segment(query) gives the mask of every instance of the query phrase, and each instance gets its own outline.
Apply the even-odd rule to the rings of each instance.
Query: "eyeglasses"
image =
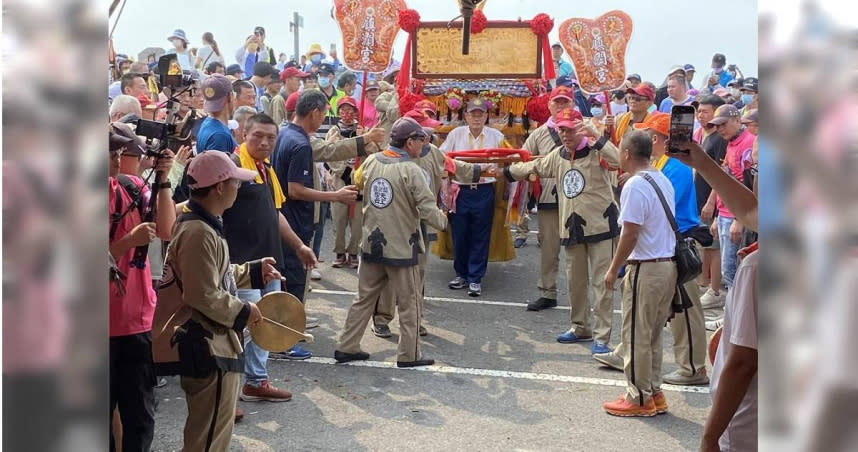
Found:
[[[410,139],[412,139],[418,141],[426,141],[427,137],[424,135],[418,135],[414,134],[416,135],[411,135],[407,138]]]
[[[649,100],[649,98],[641,96],[635,95],[627,95],[626,98],[627,99],[631,101],[641,102]]]

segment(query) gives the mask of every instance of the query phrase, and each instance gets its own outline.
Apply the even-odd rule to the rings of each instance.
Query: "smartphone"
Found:
[[[330,46],[330,52],[336,52],[336,45],[335,43],[331,43]]]
[[[669,137],[670,147],[668,150],[669,153],[680,153],[678,152],[688,153],[688,151],[679,149],[674,145],[691,142],[693,138],[693,131],[695,115],[695,110],[693,106],[687,105],[674,105],[671,110]]]

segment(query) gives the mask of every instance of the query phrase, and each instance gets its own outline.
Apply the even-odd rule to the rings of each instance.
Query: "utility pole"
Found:
[[[294,58],[296,63],[300,63],[299,46],[299,28],[303,28],[303,17],[298,14],[298,12],[293,12],[293,21],[289,23],[290,29],[293,33],[294,45]]]

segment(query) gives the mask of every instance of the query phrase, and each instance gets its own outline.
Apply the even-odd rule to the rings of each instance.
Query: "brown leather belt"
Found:
[[[666,262],[668,262],[675,261],[675,257],[663,257],[665,258],[661,258],[642,260],[628,260],[627,263],[631,265],[638,265],[642,263]]]

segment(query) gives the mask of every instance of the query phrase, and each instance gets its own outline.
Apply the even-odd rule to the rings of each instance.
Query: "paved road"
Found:
[[[372,355],[369,362],[335,366],[332,358],[338,334],[357,286],[356,270],[330,268],[331,230],[328,226],[323,248],[322,281],[314,282],[307,306],[309,314],[320,318],[321,326],[311,331],[317,340],[308,347],[315,357],[304,362],[268,361],[272,383],[294,393],[292,401],[284,403],[238,403],[247,413],[243,422],[235,426],[232,450],[257,451],[469,450],[480,451],[626,450],[663,451],[696,449],[711,402],[707,387],[665,387],[670,413],[652,418],[615,418],[604,413],[601,404],[622,394],[625,383],[621,373],[600,367],[590,357],[589,346],[557,344],[554,337],[569,328],[569,315],[565,276],[560,279],[560,307],[539,313],[525,312],[524,303],[539,296],[536,287],[540,253],[533,235],[514,261],[490,264],[480,299],[469,298],[465,292],[447,289],[447,283],[452,277],[452,263],[431,256],[427,273],[425,321],[430,334],[423,342],[424,355],[436,359],[436,366],[419,370],[395,368],[397,328],[396,320],[392,323],[393,339],[376,338],[368,329],[361,346]],[[168,386],[157,390],[158,404],[154,450],[180,450],[186,405],[177,379],[170,379]],[[674,371],[671,334],[666,329],[664,373]],[[620,313],[615,310],[612,344],[619,340]]]

